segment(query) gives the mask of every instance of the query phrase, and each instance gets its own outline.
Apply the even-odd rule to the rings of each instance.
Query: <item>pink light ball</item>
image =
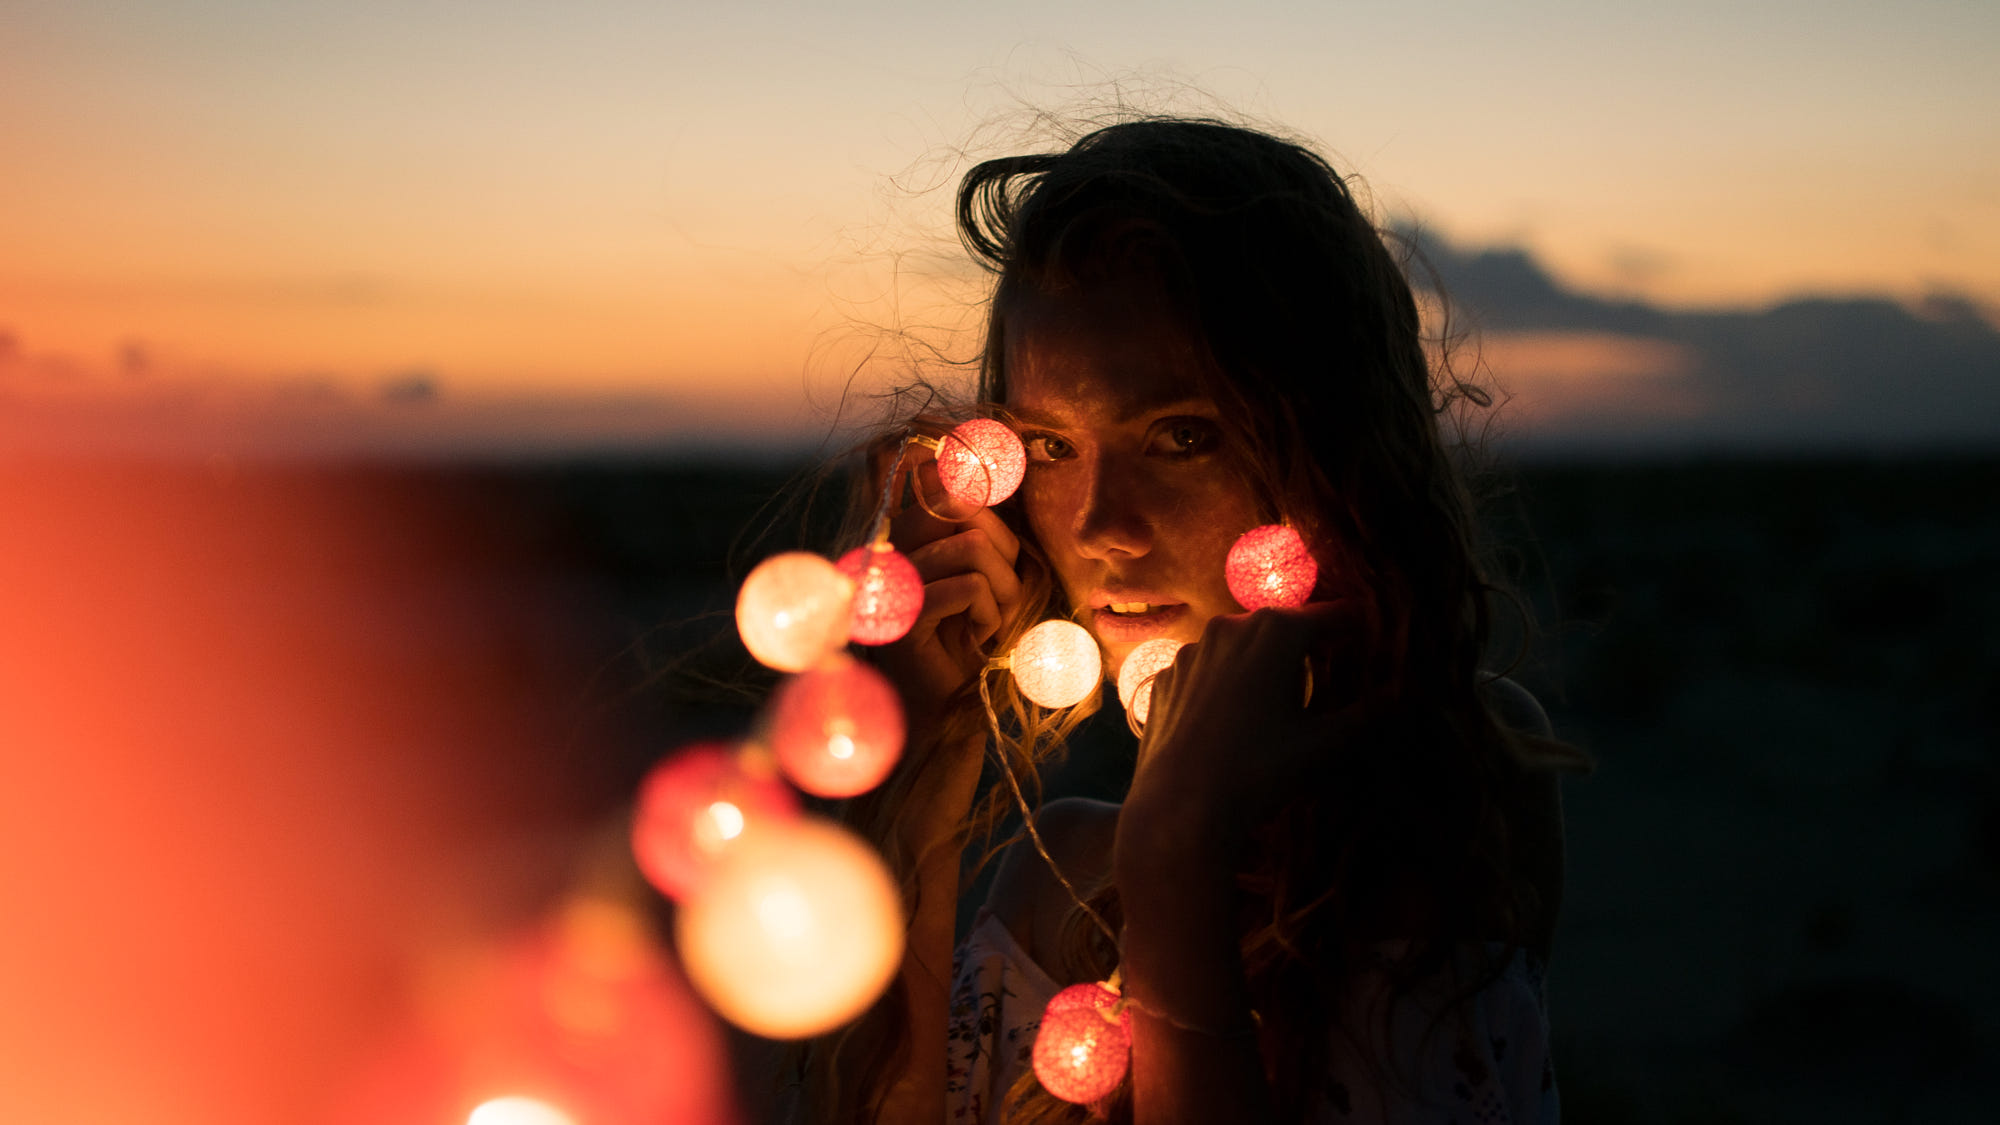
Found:
[[[1054,709],[1075,705],[1088,696],[1102,677],[1102,655],[1095,641],[1085,628],[1068,619],[1051,619],[1035,626],[1022,635],[1009,655],[1009,665],[1018,687],[1025,696],[1042,707]]]
[[[830,561],[811,552],[793,551],[770,556],[750,572],[740,589],[736,607],[736,621],[740,637],[752,656],[764,665],[783,672],[799,672],[813,666],[848,642],[854,583]]]
[[[1155,638],[1139,644],[1128,654],[1118,674],[1117,685],[1120,700],[1134,721],[1143,723],[1148,719],[1152,694],[1152,678],[1171,665],[1184,642],[1168,638]]]
[[[823,797],[849,797],[875,788],[886,777],[901,755],[905,739],[905,721],[899,697],[890,682],[875,668],[840,653],[822,665],[792,678],[780,688],[773,702],[766,737],[783,773],[804,791]]]
[[[1013,494],[1024,478],[1026,466],[1025,449],[1017,434],[1006,425],[993,419],[977,418],[962,423],[943,439],[937,452],[937,465],[941,484],[951,498],[980,507],[989,507],[1000,503]]]
[[[886,545],[867,545],[848,552],[836,562],[836,568],[854,583],[850,629],[851,639],[856,643],[873,646],[893,643],[907,634],[920,615],[925,600],[922,579],[914,566],[903,554]]]
[[[690,982],[720,1015],[748,1032],[769,1038],[794,1039],[820,1034],[853,1019],[881,994],[901,965],[905,928],[901,894],[880,856],[856,834],[830,821],[806,816],[748,841],[719,864],[711,879],[675,913],[676,944]]]
[[[1075,984],[1060,990],[1045,1007],[1045,1015],[1074,1010],[1091,1010],[1111,1014],[1122,996],[1104,982]],[[1131,1021],[1129,1012],[1117,1012],[1122,1027],[1129,1032]]]
[[[656,765],[642,784],[634,813],[632,846],[638,865],[648,881],[667,896],[681,900],[700,887],[717,862],[749,837],[797,818],[798,798],[774,773],[757,769],[726,745],[701,743]]]
[[[1296,530],[1286,525],[1264,525],[1244,533],[1230,549],[1225,564],[1225,576],[1230,593],[1245,610],[1254,610],[1272,606],[1290,608],[1302,605],[1309,599],[1318,577],[1318,566]]]
[[[1046,1006],[1031,1056],[1035,1073],[1044,1088],[1057,1097],[1079,1105],[1096,1102],[1112,1094],[1123,1080],[1129,1066],[1131,1045],[1129,1019],[1113,1010],[1118,995],[1098,984],[1078,984],[1060,991]]]

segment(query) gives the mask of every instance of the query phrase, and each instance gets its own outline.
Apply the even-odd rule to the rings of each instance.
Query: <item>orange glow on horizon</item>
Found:
[[[1537,332],[1483,334],[1478,341],[1478,355],[1506,397],[1499,414],[1503,422],[1532,428],[1606,419],[1681,418],[1698,416],[1705,403],[1685,379],[1694,371],[1695,358],[1686,348],[1668,341],[1600,333]],[[1454,355],[1455,364],[1469,363],[1470,355]]]
[[[556,289],[527,285],[506,288],[343,279],[39,285],[0,278],[0,332],[10,336],[22,357],[58,357],[76,369],[120,374],[135,350],[157,369],[194,374],[224,372],[264,380],[313,375],[340,380],[372,380],[418,370],[473,389],[571,392],[712,390],[731,386],[797,384],[824,329],[815,295],[807,286],[759,286],[753,293],[666,279],[594,282]]]

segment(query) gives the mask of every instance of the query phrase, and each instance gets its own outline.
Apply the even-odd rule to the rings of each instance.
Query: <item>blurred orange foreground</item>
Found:
[[[479,564],[480,542],[376,480],[299,471],[247,473],[205,466],[0,465],[0,897],[7,921],[0,928],[0,1121],[169,1125],[360,1121],[462,1125],[479,1104],[508,1097],[541,1099],[578,1125],[735,1120],[720,1034],[635,915],[614,900],[568,897],[583,827],[559,799],[561,723],[545,700],[552,679],[522,658],[523,633]],[[529,1104],[517,1100],[483,1111],[495,1122]]]

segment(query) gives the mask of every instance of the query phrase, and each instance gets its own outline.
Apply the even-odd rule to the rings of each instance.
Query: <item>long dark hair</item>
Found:
[[[1115,123],[1084,135],[1065,151],[991,160],[973,167],[959,186],[956,225],[967,250],[996,277],[979,374],[979,401],[1007,402],[1007,318],[1029,296],[1060,298],[1141,271],[1157,282],[1208,352],[1206,391],[1216,404],[1236,462],[1271,509],[1306,535],[1322,565],[1321,593],[1364,607],[1365,633],[1354,689],[1375,719],[1365,733],[1318,765],[1319,776],[1261,834],[1255,860],[1238,876],[1247,906],[1243,958],[1269,1042],[1284,1044],[1267,1062],[1280,1110],[1301,1117],[1317,1097],[1328,1053],[1387,1041],[1367,1028],[1330,1026],[1349,984],[1367,966],[1381,966],[1401,993],[1446,977],[1452,994],[1467,998],[1504,964],[1495,956],[1467,976],[1460,950],[1521,947],[1545,905],[1519,870],[1503,802],[1528,768],[1587,764],[1577,751],[1497,721],[1481,673],[1496,589],[1481,572],[1471,499],[1441,416],[1483,393],[1426,351],[1419,307],[1401,262],[1336,170],[1304,145],[1218,121],[1146,118]],[[1076,915],[1054,976],[1093,980],[1108,974],[1117,953]],[[1085,1120],[1085,1112],[1042,1093],[1030,1072],[1010,1092],[1010,1119]],[[1379,965],[1379,942],[1412,937],[1386,965]],[[1116,888],[1096,887],[1097,905],[1116,913]],[[1034,544],[1023,522],[1010,514],[1027,550]]]

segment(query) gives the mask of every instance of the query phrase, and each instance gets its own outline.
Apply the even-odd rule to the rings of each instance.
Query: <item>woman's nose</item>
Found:
[[[1150,550],[1154,541],[1154,524],[1141,505],[1144,493],[1135,477],[1120,466],[1115,458],[1094,458],[1086,467],[1087,473],[1074,524],[1074,532],[1078,550],[1087,557],[1104,559],[1140,557]]]

